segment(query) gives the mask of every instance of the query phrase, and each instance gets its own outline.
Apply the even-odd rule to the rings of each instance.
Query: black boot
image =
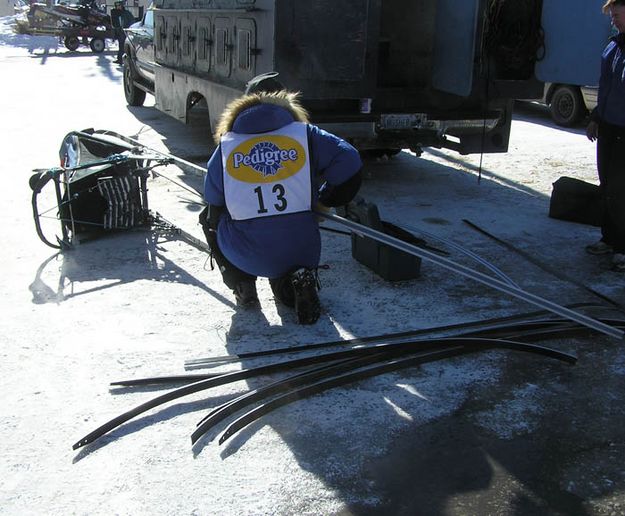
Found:
[[[319,318],[321,309],[317,291],[319,285],[317,277],[313,271],[309,269],[302,269],[292,274],[292,283],[294,292],[295,310],[300,324],[314,324]]]
[[[292,282],[293,278],[293,274],[288,274],[277,278],[269,280],[272,291],[276,299],[285,305],[291,308],[295,307],[295,295]]]
[[[233,290],[237,304],[237,306],[244,307],[249,307],[254,306],[259,304],[259,301],[256,288],[256,285],[254,281],[243,281],[238,283]]]

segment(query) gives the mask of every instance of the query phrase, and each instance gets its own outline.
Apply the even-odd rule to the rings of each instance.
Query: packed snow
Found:
[[[13,31],[17,17],[0,18],[0,65],[3,69],[2,133],[5,180],[2,208],[6,251],[2,255],[4,315],[0,323],[3,417],[0,422],[3,483],[0,487],[0,514],[251,514],[365,514],[394,508],[392,480],[399,470],[384,463],[388,459],[418,463],[439,434],[441,421],[449,433],[461,427],[492,442],[531,441],[555,410],[553,401],[578,371],[593,372],[588,361],[573,367],[548,360],[499,350],[440,361],[337,388],[271,412],[221,446],[217,442],[223,423],[192,448],[189,437],[197,422],[214,407],[269,380],[259,377],[186,397],[141,415],[77,452],[71,444],[107,420],[164,392],[156,389],[108,389],[110,381],[151,376],[215,371],[185,371],[184,362],[189,359],[445,325],[536,310],[530,305],[424,262],[418,279],[390,284],[352,259],[349,237],[324,231],[320,295],[324,312],[315,327],[298,326],[292,313],[274,303],[267,280],[258,280],[262,311],[237,310],[232,296],[203,253],[176,239],[156,239],[146,233],[129,233],[84,244],[60,255],[40,243],[33,228],[28,180],[31,169],[56,166],[58,146],[66,133],[88,127],[110,129],[137,138],[149,146],[201,162],[209,156],[209,135],[184,126],[153,109],[151,98],[144,108],[129,109],[124,105],[120,69],[113,66],[114,52],[95,55],[86,50],[70,55],[56,37],[19,35]],[[608,270],[606,261],[585,255],[582,247],[598,238],[598,229],[547,218],[551,183],[565,174],[596,183],[594,148],[580,129],[557,129],[538,107],[522,106],[514,118],[509,154],[464,157],[449,151],[426,149],[421,158],[406,150],[394,158],[368,163],[361,195],[378,206],[383,219],[456,242],[495,264],[524,288],[561,304],[588,301],[588,294],[548,274],[469,228],[461,219],[467,219],[608,295],[623,300],[622,277]],[[150,180],[151,207],[201,239],[202,233],[196,222],[201,199],[162,178]],[[494,461],[495,450],[468,446],[491,472],[491,489],[497,489],[505,473],[514,478],[515,465]],[[476,485],[452,491],[438,509],[476,514],[466,494],[487,492],[489,485]],[[597,495],[582,484],[573,467],[566,491],[590,499]],[[198,190],[202,180],[169,166],[164,173]],[[609,364],[613,385],[623,385],[625,372],[622,355]],[[595,353],[573,339],[555,343],[562,351]],[[625,481],[622,464],[606,473],[618,487]],[[532,489],[520,475],[509,488],[520,495]],[[450,249],[452,260],[482,270],[476,262]],[[246,361],[216,370],[233,370],[255,364]],[[424,454],[402,456],[402,445]],[[446,248],[444,241],[426,237],[431,245]]]

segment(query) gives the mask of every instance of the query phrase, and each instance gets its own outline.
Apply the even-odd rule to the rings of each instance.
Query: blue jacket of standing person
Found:
[[[620,34],[611,38],[602,55],[601,72],[599,84],[597,109],[593,116],[598,118],[603,121],[618,126],[625,127],[625,34]]]

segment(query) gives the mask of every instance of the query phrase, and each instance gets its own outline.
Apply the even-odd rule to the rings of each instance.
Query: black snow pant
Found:
[[[230,262],[220,250],[215,238],[213,237],[209,243],[211,247],[212,257],[218,265],[224,284],[232,290],[234,290],[237,284],[247,282],[254,283],[258,277],[249,274],[238,268]],[[292,274],[288,274],[277,278],[269,278],[269,282],[273,293],[276,298],[288,307],[294,307],[295,303],[292,281]]]
[[[600,121],[597,142],[597,165],[601,192],[604,203],[603,217],[601,226],[602,240],[606,243],[612,245],[615,253],[625,254],[625,127],[617,126]]]
[[[218,225],[219,215],[219,209],[212,211],[212,217],[210,206],[202,211],[199,216],[199,222],[202,228],[211,251],[211,256],[217,264],[223,279],[225,285],[234,291],[237,285],[245,282],[254,283],[257,277],[246,272],[240,269],[230,262],[221,251],[217,242],[217,233],[216,229]],[[292,283],[292,273],[288,273],[277,278],[269,278],[270,285],[275,297],[287,306],[294,307],[295,303],[295,296]],[[294,267],[294,271],[300,267]]]
[[[209,210],[207,206],[199,215],[199,222],[201,225],[208,244],[211,250],[211,257],[216,262],[225,285],[234,290],[239,283],[246,282],[255,282],[256,276],[251,275],[243,271],[231,263],[225,256],[220,249],[217,242],[217,234],[216,229],[218,218],[217,216],[214,221],[209,219]]]

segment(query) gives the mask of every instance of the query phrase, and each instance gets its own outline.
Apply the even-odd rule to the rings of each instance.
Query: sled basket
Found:
[[[145,225],[149,216],[145,184],[148,173],[143,159],[132,154],[132,148],[122,141],[108,140],[100,135],[94,135],[87,130],[70,133],[64,138],[59,153],[62,167],[39,171],[31,177],[30,184],[33,191],[33,213],[38,235],[46,244],[56,248],[101,236],[112,231],[123,230]],[[62,236],[56,238],[58,245],[53,243],[43,234],[37,202],[37,196],[51,179],[55,184],[58,214]]]

